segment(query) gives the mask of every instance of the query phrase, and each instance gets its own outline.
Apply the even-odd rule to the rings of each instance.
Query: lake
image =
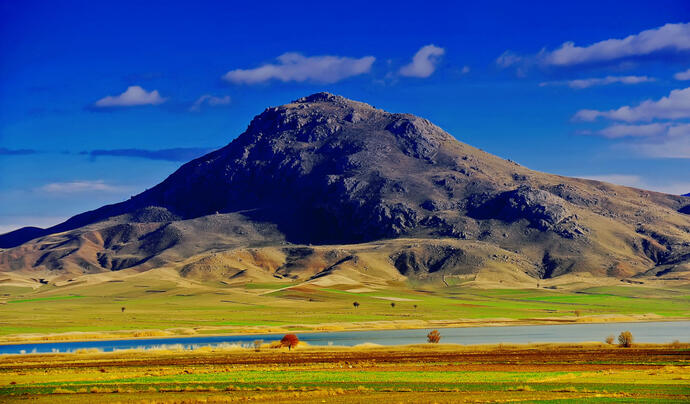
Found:
[[[690,321],[672,322],[615,323],[551,325],[484,327],[439,328],[441,335],[441,343],[454,343],[467,345],[478,344],[569,342],[603,341],[609,335],[617,335],[622,331],[631,331],[636,342],[667,343],[677,340],[683,342],[690,342]],[[145,339],[81,341],[0,345],[0,354],[71,352],[80,349],[96,348],[106,352],[129,349],[145,349],[175,345],[190,349],[227,343],[251,346],[254,340],[261,339],[267,342],[280,340],[284,334],[204,336]],[[295,332],[301,340],[313,345],[353,346],[364,343],[371,343],[383,345],[400,345],[425,343],[427,333],[432,329],[408,329],[404,330],[384,330],[333,332]]]

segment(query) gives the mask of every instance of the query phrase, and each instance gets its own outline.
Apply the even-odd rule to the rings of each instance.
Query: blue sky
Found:
[[[72,215],[124,199],[158,183],[187,160],[232,141],[261,110],[319,91],[329,91],[394,112],[410,112],[427,118],[465,142],[540,171],[599,179],[672,193],[690,193],[690,3],[683,1],[514,2],[378,2],[241,2],[20,1],[0,0],[0,233],[26,225],[50,226]]]

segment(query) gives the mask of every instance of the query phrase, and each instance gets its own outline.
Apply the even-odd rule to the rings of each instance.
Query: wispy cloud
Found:
[[[206,105],[213,107],[218,106],[229,105],[231,101],[231,97],[227,95],[222,97],[215,96],[208,94],[206,94],[199,97],[192,105],[189,109],[192,111],[200,111],[203,106]]]
[[[32,149],[11,149],[3,147],[0,147],[0,155],[27,155],[36,154],[37,152],[36,150]]]
[[[687,193],[690,188],[690,182],[662,182],[649,180],[638,175],[622,174],[603,174],[599,175],[578,175],[579,178],[594,180],[604,182],[631,187],[656,191],[670,194],[679,195]]]
[[[681,81],[690,80],[690,69],[688,69],[688,70],[674,74],[674,78],[677,80]]]
[[[590,130],[579,132],[585,134],[601,136],[612,139],[628,138],[624,142],[615,144],[614,147],[633,152],[641,156],[652,158],[679,158],[686,159],[690,158],[690,123],[686,123],[690,115],[690,86],[689,88],[673,90],[668,95],[657,100],[646,100],[635,106],[623,106],[617,109],[603,111],[590,109],[584,109],[577,112],[572,119],[576,121],[592,122],[601,118],[606,120],[626,123],[616,123],[602,129],[594,131]],[[641,124],[637,122],[650,122],[645,124]]]
[[[637,125],[618,124],[610,126],[598,131],[588,133],[590,134],[599,135],[608,138],[639,137],[649,137],[662,136],[668,134],[670,123],[651,123],[653,124]]]
[[[591,78],[557,81],[544,82],[540,83],[540,86],[564,85],[576,89],[583,89],[595,86],[603,86],[617,83],[626,84],[637,84],[656,81],[654,78],[646,76],[607,76],[602,78]]]
[[[425,78],[430,76],[434,73],[441,58],[445,52],[443,48],[430,44],[419,49],[413,57],[410,63],[400,68],[399,73],[401,76],[412,77]]]
[[[664,51],[673,52],[683,52],[690,51],[690,23],[682,23],[678,24],[669,24],[653,29],[646,30],[622,39],[609,39],[586,46],[577,46],[572,42],[566,42],[554,51],[544,53],[541,57],[544,64],[556,66],[569,66],[614,61],[622,59],[645,56]]]
[[[658,100],[647,100],[642,102],[636,106],[624,106],[614,110],[603,111],[590,109],[584,109],[577,112],[574,117],[574,120],[581,121],[594,121],[600,118],[604,118],[619,121],[631,122],[650,121],[656,119],[669,119],[667,120],[690,118],[690,86],[689,88],[672,90],[669,95]]]
[[[504,52],[497,58],[495,62],[498,67],[503,69],[512,68],[514,67],[516,73],[518,77],[525,77],[529,68],[535,63],[532,57],[523,56],[519,55],[512,51],[509,50]]]
[[[682,159],[690,159],[690,124],[679,124],[675,125],[669,125],[664,133],[651,137],[647,138],[642,141],[620,145],[621,147],[629,149],[642,156],[653,158]]]
[[[335,56],[314,56],[308,57],[298,53],[285,53],[277,58],[278,63],[272,64],[267,64],[251,69],[237,69],[227,72],[222,78],[227,81],[239,84],[256,84],[274,80],[285,82],[301,82],[310,81],[322,83],[334,83],[349,77],[360,75],[369,72],[375,60],[374,56],[367,56],[360,58],[355,58]]]
[[[38,189],[43,192],[58,194],[66,194],[77,193],[92,192],[96,191],[101,192],[119,192],[124,190],[124,187],[116,186],[109,184],[102,180],[74,180],[76,181],[60,182],[55,182],[44,185]]]
[[[633,187],[641,187],[644,183],[641,177],[637,175],[621,174],[603,174],[599,175],[592,175],[576,176],[579,178],[587,179],[621,185]]]
[[[126,91],[116,96],[107,96],[96,101],[92,106],[96,108],[109,108],[128,107],[150,105],[158,105],[164,103],[167,99],[160,96],[159,92],[157,90],[147,91],[139,86],[129,86]]]
[[[524,57],[517,54],[511,51],[506,51],[500,55],[496,60],[496,64],[501,67],[506,68],[516,65],[524,61]]]
[[[538,53],[530,55],[519,55],[509,50],[500,55],[496,60],[496,64],[502,68],[515,67],[519,75],[524,75],[527,70],[533,67],[556,68],[583,67],[606,64],[614,64],[632,60],[640,60],[665,57],[670,54],[690,53],[690,23],[670,23],[659,27],[639,32],[620,39],[608,39],[583,46],[578,46],[572,41],[563,43],[560,47],[551,51],[543,49]]]
[[[154,150],[144,149],[130,148],[128,149],[112,149],[106,150],[102,149],[82,152],[81,154],[86,154],[94,158],[104,156],[127,157],[140,158],[152,160],[175,161],[181,161],[185,162],[201,156],[215,149],[213,148],[175,148]]]

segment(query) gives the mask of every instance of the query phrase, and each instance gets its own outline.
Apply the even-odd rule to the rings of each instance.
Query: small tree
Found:
[[[427,338],[428,342],[431,343],[438,343],[440,340],[441,336],[438,330],[432,330],[432,331],[428,333]]]
[[[395,308],[396,305],[395,302],[391,302],[390,304],[392,308]]]
[[[624,331],[619,335],[618,340],[619,346],[624,347],[631,347],[633,343],[633,337],[630,331]]]
[[[575,310],[574,313],[576,317],[580,317],[581,313],[581,311],[579,310]]]
[[[254,340],[253,344],[255,349],[257,352],[261,350],[260,349],[264,341],[261,339],[257,339],[259,340]]]
[[[286,334],[281,340],[281,346],[285,347],[286,345],[290,351],[292,347],[296,347],[299,343],[299,341],[298,337],[294,334]]]
[[[413,307],[415,310],[419,307],[418,306],[417,304],[414,304]]]
[[[610,335],[606,337],[605,342],[610,345],[613,345],[615,339],[614,335]]]
[[[360,305],[357,301],[356,301],[352,303],[354,304],[353,305],[356,310]]]
[[[125,307],[121,307],[121,312],[125,312]]]

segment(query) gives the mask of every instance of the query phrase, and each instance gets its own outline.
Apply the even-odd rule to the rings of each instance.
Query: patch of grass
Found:
[[[39,297],[27,299],[23,299],[11,300],[7,302],[11,304],[16,303],[38,302],[57,300],[74,299],[81,298],[85,296],[73,295],[67,295],[65,296],[59,296]]]

